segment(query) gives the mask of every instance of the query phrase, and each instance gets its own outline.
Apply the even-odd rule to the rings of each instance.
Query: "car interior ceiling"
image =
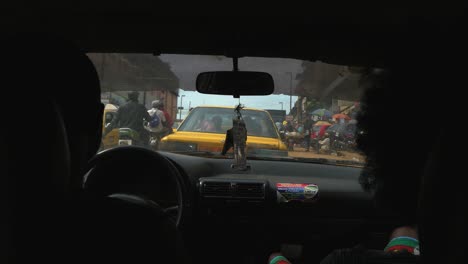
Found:
[[[267,216],[276,219],[264,225],[261,214],[265,212],[254,208],[247,213],[240,210],[236,217],[234,209],[214,207],[219,218],[199,218],[211,223],[195,222],[198,226],[181,225],[181,230],[176,230],[172,220],[162,216],[161,209],[138,196],[117,196],[112,199],[103,198],[96,193],[67,204],[61,203],[68,198],[64,189],[68,181],[63,181],[70,172],[69,149],[62,117],[56,105],[46,96],[34,90],[27,102],[34,105],[36,98],[45,102],[37,114],[49,118],[33,121],[33,126],[48,126],[53,129],[38,132],[42,146],[55,146],[46,156],[39,148],[27,156],[39,157],[31,164],[37,169],[36,175],[31,175],[23,165],[26,142],[8,148],[8,165],[16,171],[9,171],[9,180],[15,180],[12,196],[16,203],[11,213],[14,217],[14,232],[21,229],[14,246],[24,245],[19,239],[29,240],[28,244],[22,248],[10,248],[17,253],[46,258],[52,254],[51,262],[59,262],[74,256],[81,261],[87,261],[87,257],[106,262],[127,260],[134,263],[177,256],[176,264],[184,262],[192,256],[192,263],[202,262],[205,255],[213,255],[208,261],[217,258],[227,264],[225,253],[229,252],[240,255],[253,255],[252,260],[258,261],[278,245],[283,235],[293,244],[304,242],[314,246],[316,251],[303,252],[310,260],[318,263],[326,253],[339,247],[348,247],[361,238],[370,248],[378,248],[384,238],[386,226],[397,226],[398,218],[361,219],[339,215],[331,208],[318,213],[333,215],[333,218],[318,217],[305,209],[289,209]],[[448,45],[441,39],[433,40],[434,35],[450,35],[458,30],[458,12],[420,18],[414,26],[421,34],[416,36],[406,26],[408,17],[404,11],[391,22],[382,16],[364,15],[355,23],[359,26],[349,27],[347,17],[334,14],[335,22],[324,25],[320,17],[303,17],[287,24],[281,23],[274,17],[259,19],[253,16],[237,21],[232,17],[215,17],[221,21],[214,28],[205,26],[214,17],[191,17],[172,23],[163,18],[153,19],[151,12],[143,16],[135,15],[125,21],[115,21],[113,27],[118,33],[107,30],[109,24],[106,20],[116,15],[98,16],[99,12],[91,12],[78,9],[60,25],[51,20],[43,20],[39,23],[29,23],[35,16],[20,22],[26,15],[15,17],[17,27],[5,29],[7,33],[41,32],[66,38],[86,52],[111,52],[195,54],[294,58],[347,65],[379,67],[397,67],[411,51],[398,51],[406,45],[397,40],[402,38],[414,40],[414,47],[430,39],[441,44],[436,51],[437,44],[422,48],[421,53],[441,54]],[[457,177],[446,178],[448,174],[461,176],[450,155],[454,149],[442,140],[451,137],[444,126],[435,138],[434,149],[431,153],[421,189],[421,239],[425,263],[462,263],[467,260],[466,225],[466,195]],[[122,163],[133,155],[141,155],[141,160],[160,159],[162,163],[170,161],[168,174],[175,173],[192,187],[204,175],[226,179],[232,177],[221,168],[230,162],[221,160],[207,161],[202,158],[182,157],[172,153],[161,157],[157,154],[137,153],[131,152],[118,157]],[[338,202],[332,200],[330,204],[353,216],[353,212],[363,218],[367,218],[368,198],[362,194],[359,206],[351,207],[354,201]],[[89,244],[84,251],[78,250],[79,244],[50,243],[57,248],[50,254],[49,245],[40,238],[48,236],[63,241],[71,241],[66,236],[83,239]],[[270,179],[280,178],[273,173],[287,173],[286,169],[271,162],[264,166],[262,161],[252,161],[252,167],[273,175]],[[332,173],[349,173],[357,183],[358,171],[343,167],[328,173],[325,166],[314,165],[314,171],[325,173],[339,182],[340,178]],[[201,244],[200,236],[205,234],[196,228],[211,225],[212,230],[206,230],[206,236],[219,240],[219,247]],[[324,228],[310,237],[291,226],[296,222],[301,228],[308,225]],[[310,164],[295,164],[297,172],[296,178],[307,177]],[[141,179],[147,187],[153,184],[146,176],[150,166],[136,162],[141,168]],[[28,137],[28,131],[16,132],[8,136],[14,143]],[[21,127],[22,119],[7,119],[12,126]],[[80,221],[89,223],[73,230],[68,226],[71,217],[75,228]],[[51,175],[51,181],[38,181],[37,175]],[[39,202],[43,207],[31,209],[30,200]],[[187,197],[194,196],[190,187],[181,186],[188,192]],[[191,212],[191,221],[204,213]],[[28,117],[29,113],[25,108],[18,113]],[[354,193],[354,184],[343,192]],[[281,214],[290,214],[293,220],[286,220]],[[232,248],[234,252],[228,250],[215,252],[221,248]],[[95,185],[107,185],[103,179]],[[408,260],[404,260],[385,263],[402,263]],[[194,202],[188,208],[200,206]],[[268,247],[255,244],[264,242]],[[154,31],[159,34],[142,34]],[[168,240],[159,240],[154,237],[162,237]],[[245,237],[235,237],[237,232]],[[249,234],[259,236],[250,239]],[[459,85],[458,79],[451,82]],[[18,91],[12,93],[18,97]],[[332,184],[324,181],[323,185]]]

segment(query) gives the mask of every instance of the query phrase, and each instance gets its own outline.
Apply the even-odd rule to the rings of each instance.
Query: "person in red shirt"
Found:
[[[166,130],[166,134],[168,134],[172,133],[173,120],[168,112],[166,111],[164,107],[164,103],[163,101],[159,101],[158,108],[160,110],[164,113],[164,118],[165,116],[166,121],[164,125],[164,130]]]
[[[324,125],[320,126],[320,127],[319,131],[313,131],[310,137],[313,139],[322,139],[324,136],[326,131],[329,126],[330,125]]]

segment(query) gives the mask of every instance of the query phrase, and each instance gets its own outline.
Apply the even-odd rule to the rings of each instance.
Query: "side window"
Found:
[[[105,122],[106,124],[111,123],[111,122],[113,119],[115,115],[116,114],[112,112],[108,112],[107,114],[106,112],[105,118]]]

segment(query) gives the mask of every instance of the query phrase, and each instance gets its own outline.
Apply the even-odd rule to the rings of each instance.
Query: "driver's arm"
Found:
[[[105,136],[116,127],[118,127],[117,125],[119,124],[120,118],[120,109],[122,108],[119,108],[116,113],[114,117],[107,127],[105,127],[104,135],[102,136]]]
[[[143,119],[148,122],[151,121],[152,118],[151,117],[148,112],[144,106],[142,106]]]

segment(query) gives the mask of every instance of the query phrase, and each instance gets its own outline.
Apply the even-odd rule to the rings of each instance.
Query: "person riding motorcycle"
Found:
[[[172,127],[174,123],[172,118],[169,113],[165,108],[164,102],[160,100],[158,105],[158,109],[164,113],[164,118],[165,116],[166,121],[164,125],[164,130],[166,131],[166,135],[172,133]]]
[[[287,121],[286,125],[284,126],[286,142],[285,142],[288,147],[289,152],[294,150],[294,136],[296,132],[296,130],[292,122],[293,121]]]
[[[159,99],[159,103],[157,105],[157,109],[163,112],[164,118],[165,118],[165,122],[163,124],[163,135],[161,135],[161,138],[166,136],[172,133],[172,127],[174,123],[172,118],[168,112],[164,107],[165,106],[163,101]]]
[[[138,102],[139,93],[135,91],[128,93],[128,102],[124,105],[119,108],[114,118],[109,125],[105,128],[105,134],[109,133],[112,129],[117,128],[128,128],[134,131],[138,134],[139,140],[133,139],[146,146],[149,142],[149,132],[144,126],[144,121],[148,122],[151,120],[151,116],[149,115],[145,106]]]
[[[326,146],[324,150],[328,150],[330,141],[329,137],[326,132],[329,126],[330,125],[323,125],[319,126],[314,126],[312,127],[310,136],[311,144],[317,153],[319,153],[323,146]]]
[[[147,128],[150,133],[151,137],[150,144],[153,148],[158,149],[159,143],[162,137],[164,137],[167,133],[165,129],[167,122],[163,111],[162,111],[158,109],[162,106],[162,102],[158,100],[156,100],[152,102],[152,109],[148,110],[149,115],[150,115],[153,121],[155,117],[159,121],[155,123],[150,122],[148,123]]]

